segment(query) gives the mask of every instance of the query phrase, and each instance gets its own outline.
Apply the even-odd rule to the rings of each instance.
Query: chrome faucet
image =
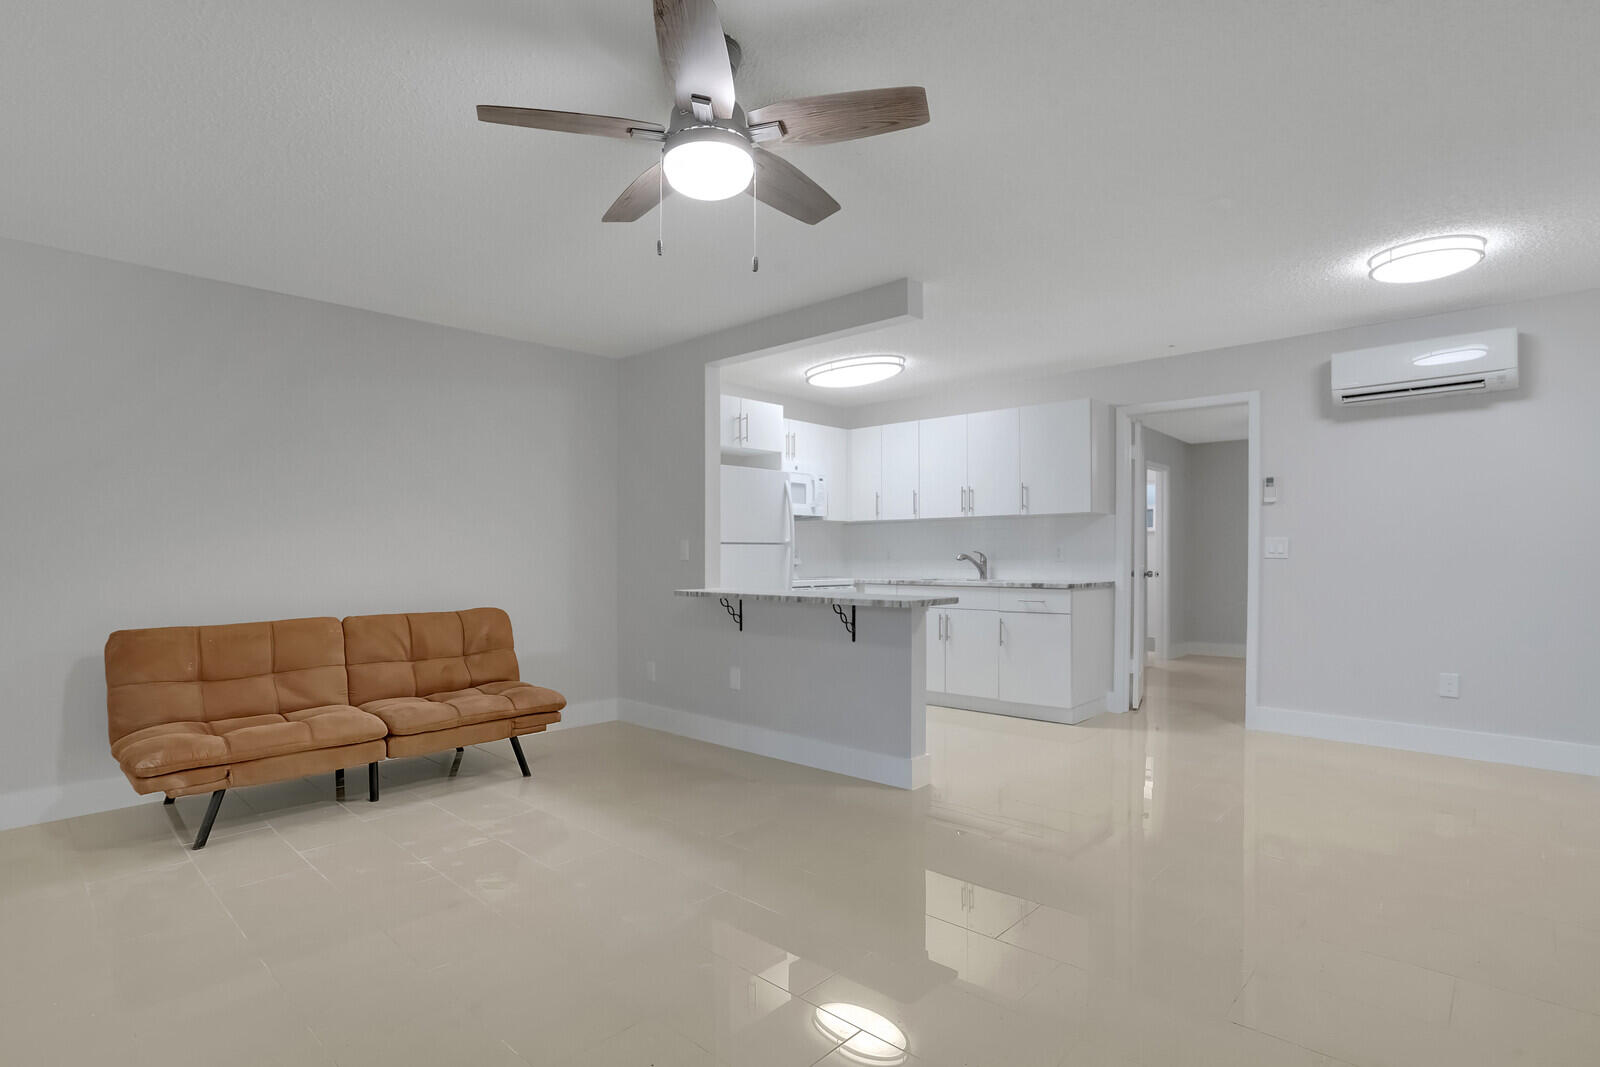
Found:
[[[979,580],[987,580],[989,576],[988,560],[983,552],[974,550],[960,554],[957,558],[958,562],[963,561],[971,563],[977,568]]]

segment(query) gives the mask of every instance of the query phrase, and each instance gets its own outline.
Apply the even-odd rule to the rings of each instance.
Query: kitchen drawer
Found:
[[[919,587],[921,591],[940,596],[958,596],[960,609],[994,611],[1000,608],[1000,590],[962,585],[934,586]]]
[[[1071,590],[1006,589],[997,591],[1001,594],[997,609],[1008,612],[1059,614],[1071,614]]]

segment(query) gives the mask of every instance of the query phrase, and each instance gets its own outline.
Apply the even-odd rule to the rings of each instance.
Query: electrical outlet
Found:
[[[656,661],[647,661],[645,666],[647,680],[652,683],[656,682],[657,678],[657,666]]]
[[[741,689],[742,680],[741,677],[741,671],[739,667],[731,667],[729,674],[729,688],[736,691]]]
[[[1266,537],[1264,541],[1264,556],[1268,559],[1289,559],[1289,539],[1285,537]]]
[[[1455,699],[1459,697],[1460,674],[1451,672],[1439,674],[1438,687],[1438,695],[1441,697]]]
[[[679,540],[679,555],[680,561],[686,562],[690,560],[690,539],[684,538]]]

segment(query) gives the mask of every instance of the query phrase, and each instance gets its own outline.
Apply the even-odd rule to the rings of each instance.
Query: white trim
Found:
[[[1179,642],[1172,646],[1171,658],[1175,660],[1189,655],[1235,658],[1246,659],[1246,645],[1242,643],[1188,642]]]
[[[1600,776],[1600,746],[1353,716],[1259,706],[1245,718],[1247,729],[1341,742],[1366,745],[1570,773]]]
[[[1114,712],[1128,709],[1129,671],[1132,652],[1132,597],[1128,576],[1131,569],[1133,518],[1130,456],[1132,416],[1157,412],[1209,407],[1243,403],[1248,406],[1248,463],[1250,486],[1248,518],[1247,599],[1247,629],[1245,647],[1245,706],[1247,723],[1257,707],[1260,671],[1260,568],[1262,455],[1261,451],[1260,392],[1248,392],[1119,406],[1116,411],[1116,495],[1118,574],[1117,585],[1114,688],[1110,707]]]
[[[620,702],[621,721],[722,746],[904,789],[917,789],[929,783],[930,757],[925,753],[911,758],[863,750],[787,733],[752,724],[626,699]]]
[[[968,695],[929,691],[926,703],[937,706],[1019,718],[1073,725],[1083,722],[1101,713],[1106,701],[1104,696],[1095,698],[1071,708],[1057,706],[1021,703]]]
[[[1171,599],[1170,595],[1171,547],[1171,506],[1173,478],[1171,468],[1165,464],[1149,461],[1147,452],[1146,463],[1147,471],[1160,471],[1160,516],[1156,534],[1161,547],[1160,562],[1162,567],[1160,591],[1161,611],[1160,625],[1154,637],[1154,655],[1158,660],[1176,658],[1182,653],[1175,652],[1171,636]],[[1147,631],[1149,617],[1147,608]]]
[[[556,730],[617,721],[620,717],[618,698],[604,698],[567,705],[562,711],[562,721],[547,729]]]

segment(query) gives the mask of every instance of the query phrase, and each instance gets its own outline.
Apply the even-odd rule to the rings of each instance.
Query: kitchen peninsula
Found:
[[[851,589],[775,591],[734,587],[676,590],[676,596],[705,599],[704,610],[722,617],[710,633],[728,667],[736,719],[700,715],[672,714],[662,727],[719,744],[902,788],[914,789],[927,784],[925,631],[929,609],[954,605],[960,598],[948,592],[874,591]]]

